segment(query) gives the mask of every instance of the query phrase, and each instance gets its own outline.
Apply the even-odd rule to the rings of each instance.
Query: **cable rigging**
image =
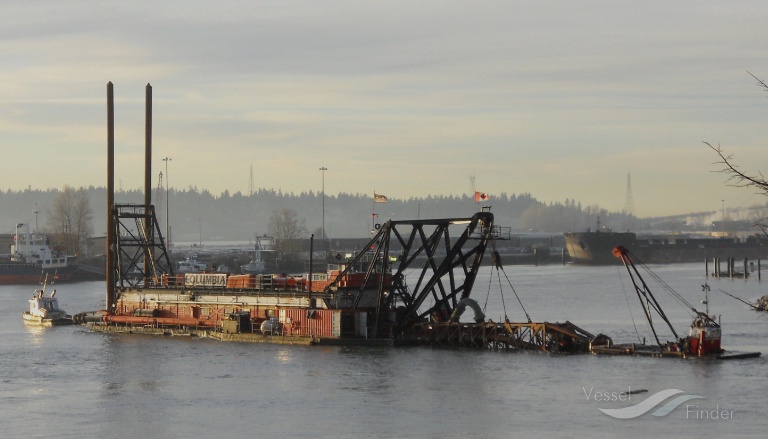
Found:
[[[496,270],[497,277],[499,284],[499,289],[501,297],[505,320],[509,320],[507,314],[501,281],[500,272],[503,273],[511,289],[522,309],[529,323],[533,321],[527,312],[503,267],[500,256],[495,247],[495,242],[491,241],[492,248],[491,253],[492,264]],[[484,312],[487,304],[490,293],[491,282],[493,281],[493,275],[490,276],[488,292],[484,306]]]

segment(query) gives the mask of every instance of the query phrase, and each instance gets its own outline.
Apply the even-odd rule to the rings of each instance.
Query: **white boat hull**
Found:
[[[23,312],[22,318],[25,324],[39,326],[61,326],[74,324],[71,316],[67,316],[55,318],[45,318],[38,316],[33,315],[28,312]]]

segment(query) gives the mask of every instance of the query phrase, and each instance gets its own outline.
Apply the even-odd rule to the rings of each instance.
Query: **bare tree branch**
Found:
[[[758,193],[768,197],[768,182],[758,170],[757,175],[749,175],[739,170],[737,166],[732,163],[733,156],[725,154],[719,145],[716,147],[705,141],[704,143],[714,151],[718,155],[719,159],[715,164],[723,166],[720,170],[715,172],[721,172],[728,175],[727,180],[731,186],[738,187],[747,187],[757,189]],[[764,235],[768,236],[768,219],[764,218],[757,221],[754,225],[760,228]]]
[[[759,170],[756,175],[747,174],[739,170],[737,166],[732,163],[733,156],[725,154],[719,145],[714,146],[708,142],[702,141],[718,155],[719,160],[713,163],[723,167],[715,172],[722,172],[728,176],[726,181],[732,186],[737,187],[750,187],[758,189],[764,195],[768,195],[768,182]]]
[[[289,262],[296,258],[296,241],[307,233],[304,219],[300,218],[296,210],[289,208],[284,208],[281,210],[274,210],[270,217],[268,225],[268,232],[275,240],[275,247],[280,256],[288,259]]]
[[[66,185],[58,194],[48,212],[48,223],[51,230],[56,236],[57,245],[66,245],[66,250],[78,254],[85,246],[86,239],[92,235],[92,213],[86,193],[83,188],[75,189],[70,186]]]
[[[768,90],[768,85],[762,80],[758,78],[753,74],[751,72],[747,71],[747,73],[751,76],[757,81],[757,85],[766,90],[767,92]]]

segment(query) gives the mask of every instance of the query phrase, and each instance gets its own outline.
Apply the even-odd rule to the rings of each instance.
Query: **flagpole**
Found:
[[[381,194],[377,194],[374,189],[372,204],[372,225],[371,234],[374,234],[376,231],[376,225],[377,227],[376,219],[378,215],[375,212],[375,205],[377,202],[382,203],[387,203],[387,197]]]
[[[480,202],[483,201],[481,202],[489,201],[490,197],[487,193],[475,191],[474,194],[474,200],[477,206],[478,213],[480,210],[481,212]]]

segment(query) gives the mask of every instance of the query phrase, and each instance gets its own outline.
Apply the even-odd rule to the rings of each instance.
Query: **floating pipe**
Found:
[[[91,311],[87,312],[83,312],[73,315],[72,319],[74,323],[80,324],[91,323],[98,323],[102,322],[105,315],[107,314],[106,311]]]
[[[139,325],[157,325],[180,326],[204,326],[213,327],[218,326],[219,322],[217,321],[204,321],[191,317],[145,317],[135,316],[113,315],[104,315],[102,321],[106,323],[134,324]]]

